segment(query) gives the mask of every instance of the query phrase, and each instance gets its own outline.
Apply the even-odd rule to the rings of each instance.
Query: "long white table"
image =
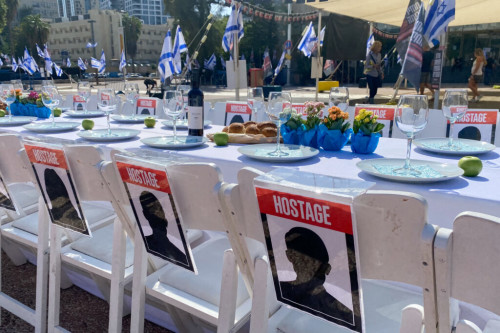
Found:
[[[478,156],[483,160],[483,170],[480,176],[474,178],[460,177],[449,181],[433,183],[417,184],[400,183],[377,178],[360,171],[356,166],[357,161],[369,158],[404,158],[406,153],[406,140],[391,138],[381,138],[379,145],[374,154],[362,155],[352,153],[349,146],[338,152],[329,152],[320,150],[320,154],[313,158],[299,162],[282,164],[261,162],[241,155],[237,150],[240,145],[233,144],[223,147],[218,147],[210,142],[197,148],[181,150],[164,150],[151,148],[144,145],[139,139],[162,135],[172,135],[172,130],[162,126],[159,122],[154,129],[148,129],[142,124],[120,124],[112,121],[112,127],[134,128],[142,131],[138,138],[125,141],[119,141],[106,144],[98,144],[106,153],[113,149],[131,150],[138,149],[147,149],[174,156],[188,157],[194,161],[212,162],[219,166],[222,171],[225,181],[236,182],[237,171],[246,165],[265,171],[280,167],[287,167],[309,172],[353,179],[360,179],[375,182],[374,189],[407,191],[417,193],[426,198],[429,209],[429,222],[444,227],[451,228],[456,215],[461,212],[469,210],[500,216],[500,147],[492,152]],[[80,144],[97,144],[82,139],[76,134],[78,131],[50,134],[39,134],[28,131],[21,127],[0,127],[0,132],[6,132],[17,133],[24,137],[32,136],[37,137],[45,136],[67,140]],[[434,154],[428,153],[415,148],[412,153],[412,159],[430,160],[447,163],[456,164],[459,157]],[[93,118],[96,124],[95,128],[106,128],[106,119],[102,118]],[[212,126],[205,129],[205,133],[213,133],[221,130],[222,126]],[[81,121],[81,119],[71,119],[63,117],[57,121]],[[178,130],[178,135],[186,134],[187,130]]]

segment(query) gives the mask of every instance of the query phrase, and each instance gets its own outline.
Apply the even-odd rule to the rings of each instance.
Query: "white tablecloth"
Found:
[[[193,161],[212,162],[217,164],[222,171],[225,181],[236,182],[237,171],[244,166],[250,166],[265,171],[278,167],[288,167],[304,171],[354,179],[363,179],[377,183],[373,189],[407,191],[420,194],[427,200],[429,208],[429,222],[444,227],[452,228],[453,220],[458,213],[469,210],[500,216],[500,147],[492,152],[478,156],[483,160],[483,170],[480,176],[474,178],[460,177],[449,181],[433,183],[419,184],[398,183],[377,178],[360,171],[355,165],[359,160],[370,158],[404,158],[406,151],[406,140],[382,138],[377,149],[374,154],[364,155],[352,153],[348,145],[341,152],[331,152],[321,151],[316,157],[299,162],[283,164],[261,162],[241,155],[237,150],[240,145],[231,145],[224,147],[218,147],[210,142],[197,148],[173,151],[150,148],[141,143],[140,138],[162,135],[172,135],[172,129],[163,127],[159,122],[154,129],[147,129],[141,124],[119,124],[112,121],[112,127],[134,128],[142,130],[139,138],[106,144],[97,144],[105,151],[109,152],[111,148],[130,150],[131,149],[148,149],[168,153],[174,156],[190,157]],[[21,127],[0,127],[0,132],[15,132],[23,136],[47,136],[69,140],[73,140],[77,143],[95,144],[82,139],[76,135],[77,131],[47,135],[34,133],[25,130]],[[456,164],[459,157],[431,154],[415,148],[412,153],[412,159],[428,160]],[[95,128],[106,128],[105,118],[93,118],[96,124]],[[221,126],[212,126],[204,129],[206,134],[220,131]],[[186,130],[178,130],[179,135],[186,134]],[[71,120],[63,116],[58,121]],[[82,119],[73,119],[78,122]]]

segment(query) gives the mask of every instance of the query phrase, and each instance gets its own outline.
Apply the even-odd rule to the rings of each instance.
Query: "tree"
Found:
[[[128,14],[124,14],[122,18],[122,22],[124,33],[125,46],[127,55],[131,58],[133,65],[134,63],[134,59],[137,53],[137,42],[139,38],[142,26],[142,22],[137,17],[129,16]]]
[[[15,43],[14,32],[12,26],[12,21],[16,18],[18,5],[18,0],[0,0],[0,2],[4,2],[7,7],[7,11],[5,16],[7,29],[4,30],[2,34],[2,47],[3,51],[9,53],[13,53],[15,49]]]
[[[7,15],[8,9],[5,0],[0,0],[0,33],[2,32],[7,23]]]
[[[35,44],[43,45],[47,42],[49,35],[50,29],[50,25],[46,22],[41,19],[40,15],[28,15],[23,18],[17,30],[17,40],[25,42],[23,43],[18,43],[17,48],[17,54],[22,54],[25,45],[31,53],[36,52]]]

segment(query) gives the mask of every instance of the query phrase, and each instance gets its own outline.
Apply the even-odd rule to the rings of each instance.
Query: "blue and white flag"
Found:
[[[92,57],[91,58],[91,67],[94,68],[99,69],[101,66],[101,62],[99,60]]]
[[[31,56],[29,53],[29,52],[25,46],[23,61],[23,64],[26,69],[27,72],[31,75],[35,73],[37,69],[37,67],[35,61]]]
[[[175,72],[176,74],[180,74],[182,71],[181,53],[183,53],[188,51],[187,46],[182,33],[180,26],[178,24],[176,31],[173,47],[173,57]]]
[[[324,26],[321,31],[320,34],[320,46],[323,47],[323,43],[325,32],[326,26]]]
[[[12,69],[15,73],[18,69],[18,66],[16,61],[14,57],[12,57]]]
[[[122,71],[124,67],[125,69],[126,63],[125,52],[123,48],[122,51],[120,59],[119,70],[120,71]]]
[[[70,58],[68,57],[66,61],[66,67],[71,67],[72,66]]]
[[[221,55],[220,58],[220,60],[223,68],[226,69],[226,64],[224,59]]]
[[[18,67],[19,67],[25,71],[25,72],[29,72],[28,71],[25,66],[21,58],[18,57]]]
[[[36,44],[37,52],[38,56],[42,58],[44,58],[44,51],[40,48],[38,44]]]
[[[429,6],[427,10],[427,14],[424,25],[424,30],[423,34],[427,41],[430,41],[438,37],[441,33],[445,31],[450,22],[455,19],[455,0],[434,0]]]
[[[160,57],[158,68],[160,75],[161,82],[164,82],[166,78],[172,77],[174,75],[175,71],[173,60],[172,48],[171,43],[171,33],[169,29],[165,37]]]
[[[185,66],[187,67],[188,71],[192,71],[190,70],[192,69],[190,60],[189,53],[186,54]]]
[[[98,72],[101,74],[105,72],[106,66],[106,61],[105,57],[104,50],[102,49],[100,61],[101,66],[98,68]]]
[[[61,69],[54,61],[53,66],[55,70],[56,75],[59,77],[61,77],[63,73],[62,69]]]
[[[222,40],[222,46],[225,52],[228,52],[232,50],[234,43],[234,33],[237,32],[238,36],[238,42],[244,35],[243,18],[242,11],[242,7],[241,5],[237,12],[234,3],[231,8],[231,11]]]
[[[366,44],[366,57],[370,53],[372,45],[374,44],[375,40],[373,32],[372,32],[369,37]]]
[[[211,54],[213,55],[207,60],[204,60],[204,68],[209,70],[213,70],[215,68],[216,64],[216,59],[215,54]]]
[[[86,44],[86,48],[95,48],[98,44],[97,42],[93,43],[89,42]]]
[[[284,50],[276,67],[274,72],[274,76],[277,76],[281,70],[282,65],[285,58],[286,50]]]
[[[45,45],[44,50],[44,51],[45,69],[47,74],[50,75],[53,73],[52,68],[53,67],[52,62],[49,51],[48,50],[47,45]]]
[[[78,60],[78,65],[81,70],[86,70],[87,68],[85,64],[81,58],[80,56]]]
[[[4,63],[3,62],[0,57],[0,66],[3,66]]]
[[[316,44],[317,40],[312,21],[310,23],[305,32],[299,44],[298,48],[305,56],[310,57],[316,46]]]

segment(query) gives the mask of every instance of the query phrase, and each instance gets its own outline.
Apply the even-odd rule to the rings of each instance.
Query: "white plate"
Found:
[[[455,165],[431,161],[415,160],[411,160],[410,165],[420,171],[422,171],[422,174],[418,176],[404,176],[395,174],[391,172],[394,169],[404,166],[406,160],[402,159],[379,158],[360,161],[356,164],[358,168],[367,173],[382,178],[402,182],[416,183],[433,182],[443,181],[455,178],[463,175],[463,170]]]
[[[268,155],[268,153],[276,150],[276,144],[257,144],[253,145],[248,145],[237,148],[239,152],[244,155],[251,158],[271,162],[290,162],[302,160],[310,158],[316,156],[319,152],[319,150],[311,147],[305,146],[284,144],[280,145],[282,150],[290,155],[280,157]]]
[[[177,129],[188,129],[188,124],[187,120],[178,120],[176,126]],[[173,122],[170,120],[165,120],[167,121],[163,121],[162,124],[167,127],[173,127]],[[207,127],[211,125],[213,123],[209,120],[205,120],[204,123],[204,127]]]
[[[447,149],[446,145],[448,144],[448,138],[423,138],[421,139],[417,139],[413,141],[416,146],[421,149],[424,150],[437,153],[453,155],[474,155],[486,153],[495,149],[495,145],[482,141],[471,140],[465,139],[454,139],[453,142],[461,149],[455,150]]]
[[[0,118],[0,126],[18,126],[28,124],[36,120],[37,119],[36,117],[22,116],[13,116],[9,121],[9,116],[7,115],[5,116]]]
[[[71,110],[73,111],[68,111],[64,113],[66,116],[76,118],[87,118],[100,117],[104,115],[104,112],[98,110],[83,112],[85,111],[77,111]]]
[[[53,127],[51,121],[47,121],[42,123],[32,123],[22,126],[27,130],[40,133],[46,133],[61,132],[70,131],[76,128],[82,124],[79,122],[70,122],[56,121]]]
[[[112,115],[111,118],[113,120],[122,123],[143,123],[145,118],[150,117],[152,117],[156,119],[155,116],[145,115],[136,115],[132,118],[131,116],[117,115]]]
[[[132,129],[116,128],[112,128],[111,131],[111,135],[107,136],[108,130],[106,129],[102,129],[83,131],[78,132],[77,135],[87,140],[91,141],[102,142],[106,142],[122,140],[133,138],[140,134],[139,130]]]
[[[156,148],[179,149],[194,147],[202,145],[209,140],[207,138],[200,136],[177,136],[177,142],[173,143],[173,136],[162,136],[158,137],[153,137],[142,139],[140,140],[146,145]]]

